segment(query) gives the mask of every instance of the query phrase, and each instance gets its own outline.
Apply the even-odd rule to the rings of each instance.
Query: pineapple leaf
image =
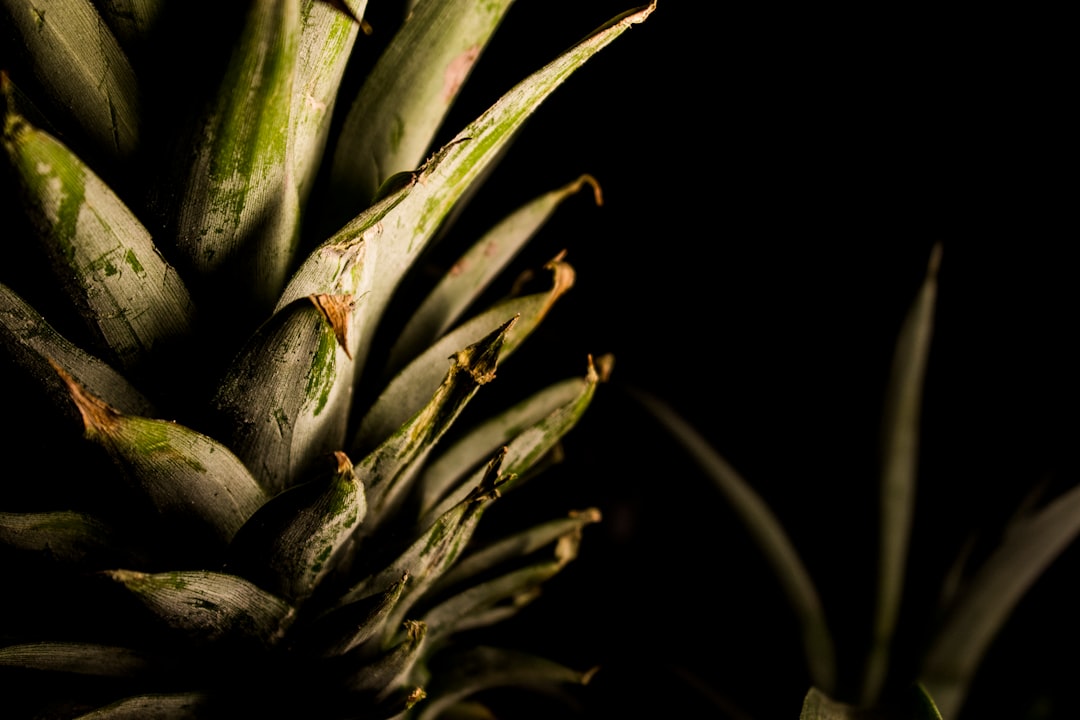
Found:
[[[409,483],[415,476],[417,462],[425,458],[479,388],[494,379],[496,367],[507,339],[517,322],[517,318],[511,318],[475,343],[452,355],[450,368],[443,382],[435,391],[426,406],[420,409],[391,436],[359,463],[358,473],[364,478],[374,519],[386,517],[407,494]],[[367,534],[377,528],[376,523],[369,523],[360,531]]]
[[[0,647],[0,667],[11,667],[103,677],[125,678],[142,675],[163,669],[158,659],[129,648],[85,643],[55,642],[41,642]]]
[[[428,0],[418,3],[370,73],[346,116],[333,159],[330,185],[335,195],[335,204],[347,209],[367,206],[384,180],[398,172],[414,169],[422,160],[458,92],[513,0],[478,3],[467,0]]]
[[[317,619],[302,639],[305,649],[321,657],[326,657],[342,655],[354,649],[381,632],[391,611],[400,599],[406,584],[407,576],[403,576],[399,581],[393,584],[385,591],[362,599],[331,611]]]
[[[368,0],[350,0],[349,5],[342,0],[336,3],[304,0],[301,7],[302,24],[290,114],[290,151],[294,160],[294,171],[301,208],[305,206],[322,160],[338,91],[353,47],[360,28],[357,18],[363,16]]]
[[[130,46],[149,36],[162,14],[165,4],[162,0],[95,0],[94,4],[111,29],[122,46],[130,50]]]
[[[400,641],[372,661],[364,660],[360,666],[348,673],[344,679],[344,683],[348,691],[362,695],[371,695],[380,700],[386,697],[399,686],[395,681],[402,677],[406,677],[418,659],[428,630],[423,622],[407,621],[403,624],[403,632]],[[344,661],[352,660],[352,656],[345,656]]]
[[[597,373],[590,356],[587,377],[568,379],[548,387],[505,411],[473,427],[471,431],[448,448],[437,458],[427,465],[417,483],[420,512],[427,512],[467,473],[479,465],[499,447],[510,444],[512,457],[521,456],[536,459],[553,447],[559,438],[569,430],[591,400],[596,383],[605,379],[610,371],[611,356],[604,356],[601,360],[601,374]],[[513,472],[522,473],[530,467],[521,462]],[[537,428],[539,432],[524,433],[531,428]]]
[[[51,366],[57,365],[91,392],[122,412],[140,415],[151,415],[155,413],[150,402],[121,375],[104,362],[86,353],[55,331],[36,311],[9,288],[0,283],[0,336],[5,353],[36,383],[40,383],[46,388],[45,393],[52,398],[68,398],[67,387]],[[68,405],[54,402],[48,403],[49,407]],[[5,375],[5,381],[16,381]]]
[[[942,720],[942,715],[935,705],[933,700],[923,687],[916,685],[905,692],[898,700],[895,706],[888,709],[876,708],[862,708],[835,701],[816,688],[811,688],[805,697],[799,720]]]
[[[80,716],[76,720],[186,720],[203,717],[203,711],[209,705],[207,694],[198,692],[140,695],[122,699]]]
[[[949,608],[947,618],[935,637],[925,658],[921,676],[946,717],[953,717],[961,706],[980,662],[993,639],[1023,595],[1053,561],[1080,533],[1080,487],[1075,487],[1037,512],[1016,520],[1008,529],[1003,541],[967,583]]]
[[[143,370],[151,356],[169,352],[178,340],[191,332],[195,309],[184,284],[158,251],[146,229],[116,195],[94,173],[65,146],[9,109],[4,119],[3,146],[20,182],[25,210],[63,288],[104,350],[126,370]]]
[[[121,558],[130,559],[129,546],[125,545],[113,528],[100,520],[86,514],[70,511],[39,513],[14,513],[0,512],[0,546],[23,553],[39,553],[53,561],[68,566],[92,565]]]
[[[587,184],[592,187],[597,204],[602,204],[599,186],[591,176],[583,175],[575,181],[539,197],[519,208],[487,232],[461,257],[411,316],[399,335],[387,364],[390,369],[395,370],[414,357],[449,328],[548,219],[563,200],[579,191]]]
[[[90,0],[36,0],[32,4],[26,0],[2,0],[4,24],[14,28],[28,59],[29,71],[43,86],[52,101],[49,110],[64,115],[67,123],[74,123],[99,152],[114,158],[126,158],[134,151],[138,138],[138,91],[136,77],[124,52]]]
[[[352,370],[349,362],[347,336],[351,297],[319,295],[296,301],[275,313],[242,348],[220,383],[211,404],[214,415],[212,434],[228,445],[247,466],[269,495],[274,495],[305,476],[314,460],[343,446]]]
[[[509,356],[539,324],[556,301],[572,286],[574,275],[570,266],[557,258],[547,265],[554,272],[553,284],[550,291],[514,298],[498,304],[466,322],[442,338],[400,372],[388,383],[363,418],[353,441],[354,452],[361,452],[384,439],[421,407],[437,386],[445,370],[445,359],[452,356],[456,348],[472,343],[489,334],[511,317],[517,318],[512,328],[508,329],[500,353],[500,361]]]
[[[447,709],[462,699],[481,690],[510,685],[533,687],[549,687],[567,684],[584,686],[591,679],[593,671],[579,672],[549,660],[524,653],[497,648],[480,646],[441,659],[439,664],[441,672],[433,673],[433,681],[429,689],[430,700],[422,707],[417,720],[435,720]]]
[[[289,603],[264,591],[247,580],[230,574],[202,571],[189,571],[148,574],[127,570],[111,570],[103,573],[124,588],[160,621],[195,645],[242,643],[269,647],[277,643],[294,617],[294,609]]]
[[[290,113],[301,26],[300,0],[256,0],[251,7],[221,84],[216,101],[204,120],[199,136],[207,139],[195,150],[196,155],[189,172],[176,215],[176,246],[191,272],[204,279],[211,278],[220,296],[212,299],[229,305],[236,313],[261,312],[273,306],[285,282],[298,242],[300,209],[289,146]]]
[[[642,391],[633,391],[634,395],[701,467],[717,486],[740,517],[773,569],[801,626],[802,640],[807,664],[815,686],[833,692],[836,676],[835,650],[818,593],[794,546],[776,516],[740,474],[687,422],[665,403]]]
[[[580,392],[567,403],[560,406],[537,422],[521,430],[505,447],[505,463],[504,472],[508,479],[499,487],[502,493],[524,482],[526,472],[530,470],[551,450],[555,447],[560,439],[575,426],[590,404],[601,376],[597,374],[590,356],[588,376]],[[476,484],[485,471],[480,469],[440,497],[438,505],[425,511],[418,527],[426,527],[431,521],[462,500]],[[610,356],[604,356],[603,366],[609,366]],[[468,438],[462,442],[473,444]]]
[[[441,602],[423,615],[423,621],[428,625],[428,644],[434,646],[443,643],[451,634],[472,628],[481,627],[503,619],[536,597],[539,587],[546,581],[558,573],[569,562],[577,557],[581,539],[580,532],[571,532],[561,536],[555,544],[553,558],[522,567],[468,588]],[[508,601],[509,605],[497,606]]]
[[[407,611],[419,598],[458,558],[472,535],[480,518],[490,501],[498,497],[497,488],[504,452],[493,457],[486,470],[483,482],[466,498],[441,516],[398,557],[382,570],[354,585],[338,602],[339,607],[387,590],[405,576],[406,584],[402,597],[392,610],[384,628],[394,628],[400,625]]]
[[[432,595],[440,594],[443,588],[448,588],[486,572],[501,564],[526,556],[550,544],[560,541],[565,537],[572,538],[580,536],[583,526],[601,521],[601,512],[595,508],[572,512],[567,517],[549,521],[494,542],[483,548],[472,551],[465,556],[431,588]]]
[[[343,453],[337,452],[335,472],[289,489],[263,505],[239,531],[230,546],[230,565],[233,570],[297,604],[307,599],[332,568],[339,552],[364,518],[367,508],[363,487],[354,473],[352,464]]]
[[[407,184],[355,218],[322,245],[301,265],[286,289],[282,302],[313,293],[349,294],[364,298],[365,309],[353,322],[362,323],[365,331],[357,334],[360,345],[354,356],[358,359],[357,372],[362,369],[374,329],[385,310],[391,294],[411,264],[447,218],[456,203],[494,161],[525,120],[565,79],[632,25],[643,22],[655,7],[655,3],[616,17],[542,69],[522,81],[436,153],[410,177]],[[371,283],[360,287],[357,283],[362,277]],[[359,247],[371,244],[361,255]],[[363,259],[362,269],[355,264]]]
[[[941,246],[937,245],[932,252],[925,280],[905,320],[898,339],[888,386],[884,412],[880,509],[881,513],[881,529],[877,604],[870,653],[866,661],[862,699],[867,705],[876,702],[886,679],[891,641],[899,612],[911,528],[918,461],[919,418],[923,384],[930,345]]]
[[[265,494],[240,460],[216,441],[181,425],[161,420],[121,414],[93,395],[57,367],[83,417],[86,437],[104,448],[135,490],[144,496],[163,517],[176,521],[182,526],[199,527],[203,532],[198,535],[214,545],[224,546],[244,523],[266,500]]]

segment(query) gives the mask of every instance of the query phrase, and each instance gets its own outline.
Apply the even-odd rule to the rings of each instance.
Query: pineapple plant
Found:
[[[7,579],[0,642],[6,717],[230,717],[240,714],[341,718],[491,717],[477,692],[505,686],[557,687],[587,682],[590,671],[470,640],[470,634],[515,614],[577,554],[584,527],[600,519],[589,507],[524,527],[504,521],[495,537],[477,531],[488,508],[558,460],[559,439],[573,428],[611,368],[611,358],[582,355],[581,372],[525,395],[479,404],[500,369],[575,281],[564,252],[493,296],[509,263],[565,199],[585,190],[601,196],[597,181],[584,175],[525,203],[477,238],[455,238],[454,222],[530,114],[575,70],[655,9],[655,2],[611,19],[512,88],[447,142],[434,144],[450,106],[512,2],[419,0],[402,7],[393,33],[365,19],[365,0],[257,0],[211,11],[198,4],[85,0],[3,0],[4,242],[10,252],[0,271],[0,375],[9,413],[21,419],[2,441],[7,457],[27,457],[36,470],[7,473],[0,494],[0,547]],[[177,59],[167,39],[196,29],[202,46]],[[436,247],[457,258],[441,276],[424,274]],[[363,52],[376,36],[386,38],[372,61]]]
[[[933,523],[917,523],[916,492],[923,438],[923,398],[935,321],[940,267],[947,253],[939,242],[931,250],[922,283],[907,311],[895,342],[883,408],[879,454],[876,561],[865,574],[847,557],[828,558],[842,591],[831,599],[863,598],[859,586],[864,576],[876,580],[870,612],[833,614],[822,590],[826,582],[804,560],[814,538],[785,526],[764,498],[729,460],[718,452],[698,429],[655,394],[633,389],[633,396],[715,485],[768,565],[790,608],[806,674],[811,686],[804,694],[801,713],[792,705],[789,716],[809,720],[935,720],[984,716],[1010,706],[1022,673],[1013,656],[1003,682],[978,684],[978,673],[1024,597],[1080,535],[1080,487],[1069,481],[1035,483],[1002,527],[969,535],[947,567],[926,608],[919,606],[920,583],[938,579],[926,556],[914,558],[913,546]],[[850,530],[855,503],[821,490],[821,498],[829,503],[828,514],[804,510],[812,529],[830,522]],[[1057,717],[1053,699],[1046,695],[1023,711],[1023,717]],[[1002,490],[998,478],[979,475],[981,489],[991,495]],[[840,632],[868,620],[857,645]],[[1049,620],[1055,628],[1068,626],[1068,617]],[[943,555],[940,541],[934,543],[933,556]],[[974,690],[989,691],[990,698],[976,698]],[[951,513],[946,522],[962,526]],[[768,682],[781,674],[765,673]]]

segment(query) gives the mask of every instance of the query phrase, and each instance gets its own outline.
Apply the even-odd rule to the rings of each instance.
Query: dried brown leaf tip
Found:
[[[336,463],[338,474],[343,474],[348,472],[353,469],[353,464],[346,454],[340,451],[335,451],[334,456]]]
[[[588,357],[588,364],[587,379],[591,382],[608,382],[613,371],[615,359],[613,354],[608,353],[600,356],[594,360],[591,354]]]
[[[120,413],[105,402],[91,393],[55,362],[49,358],[49,363],[63,380],[74,403],[82,416],[85,428],[88,433],[100,433],[107,434],[120,417]]]
[[[353,309],[352,295],[340,295],[318,294],[309,296],[310,300],[315,304],[334,331],[336,340],[351,361],[352,355],[349,349],[347,336],[351,313]]]
[[[603,199],[602,190],[597,180],[592,176],[588,174],[584,174],[570,185],[568,189],[570,193],[578,193],[586,184],[592,188],[594,200],[597,206],[603,206]]]

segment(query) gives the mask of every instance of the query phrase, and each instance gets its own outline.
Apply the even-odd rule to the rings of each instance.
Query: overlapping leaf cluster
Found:
[[[142,75],[179,6],[149,1],[3,0],[0,21],[11,54],[3,78],[5,260],[0,278],[0,379],[12,428],[2,443],[10,462],[0,492],[0,545],[6,578],[0,617],[0,668],[10,689],[5,716],[176,717],[273,713],[309,717],[436,717],[485,686],[521,682],[582,682],[586,674],[519,653],[458,643],[459,633],[511,616],[575,555],[583,526],[600,519],[595,508],[568,514],[479,548],[469,541],[490,503],[534,474],[586,409],[609,362],[583,358],[584,376],[567,379],[444,439],[469,402],[572,284],[575,274],[562,255],[548,263],[551,285],[477,309],[477,300],[563,199],[596,182],[585,176],[524,205],[474,243],[393,334],[379,325],[409,273],[532,111],[573,71],[654,8],[648,5],[615,18],[517,85],[446,145],[425,156],[452,101],[511,2],[417,1],[354,98],[338,97],[364,23],[364,1],[255,0],[223,25],[225,42],[205,103],[176,103],[177,132],[162,143],[161,113],[145,112],[150,93]],[[310,236],[313,187],[329,176],[318,219],[342,217],[340,228],[325,239]]]

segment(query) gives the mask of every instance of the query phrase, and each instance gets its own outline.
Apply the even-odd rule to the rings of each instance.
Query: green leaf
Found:
[[[591,401],[597,383],[607,378],[613,359],[608,355],[599,359],[600,369],[598,374],[590,355],[588,374],[583,378],[568,379],[544,389],[496,416],[478,424],[426,466],[417,484],[419,512],[428,512],[456,486],[460,488],[464,477],[472,471],[501,446],[509,445],[509,459],[516,474],[523,474],[566,433],[571,429]],[[467,487],[473,487],[477,481],[476,477],[463,481]]]
[[[119,536],[110,526],[96,518],[82,513],[70,511],[37,513],[18,513],[0,512],[0,546],[50,561],[73,567],[100,567],[106,563],[132,559],[132,548],[121,541]]]
[[[573,284],[574,273],[569,265],[557,258],[548,264],[553,273],[553,284],[549,291],[515,298],[502,302],[471,319],[442,338],[402,370],[389,382],[362,419],[353,442],[353,452],[362,452],[380,442],[395,430],[424,404],[438,385],[445,371],[446,358],[452,357],[456,349],[475,342],[487,335],[511,318],[518,318],[506,333],[500,354],[501,360],[510,356],[540,323],[554,304]]]
[[[575,181],[539,197],[519,208],[487,232],[463,255],[453,265],[450,270],[411,316],[399,335],[387,364],[391,370],[395,370],[414,357],[451,327],[471,304],[549,218],[562,201],[578,192],[587,184],[592,187],[597,205],[602,203],[599,186],[591,176],[583,175]]]
[[[187,176],[176,216],[176,245],[189,270],[197,274],[203,287],[209,281],[214,287],[213,302],[223,302],[233,314],[260,313],[273,306],[285,282],[298,242],[300,209],[289,146],[292,96],[301,27],[300,0],[256,0],[251,7],[215,100],[197,136],[205,139],[194,150],[195,156]]]
[[[208,695],[202,693],[185,693],[140,695],[122,699],[101,708],[79,716],[78,720],[190,720],[205,717],[204,710],[210,706]]]
[[[230,547],[229,568],[298,605],[305,601],[333,568],[338,555],[364,518],[367,508],[364,490],[346,456],[341,452],[335,454],[335,471],[285,491],[262,506],[238,532]]]
[[[4,120],[3,146],[16,174],[26,212],[61,286],[103,349],[126,370],[145,370],[150,359],[170,353],[191,331],[195,310],[184,283],[155,247],[149,233],[117,196],[90,169],[58,141],[9,110]]]
[[[278,642],[293,619],[294,609],[289,603],[264,591],[249,581],[234,575],[203,571],[186,571],[149,574],[127,570],[111,570],[103,573],[131,593],[155,618],[193,644],[220,648],[236,644],[267,648]]]
[[[0,334],[2,351],[25,373],[19,378],[4,376],[14,382],[24,382],[27,376],[43,387],[43,393],[52,400],[50,406],[71,406],[66,385],[52,367],[58,366],[85,388],[111,405],[125,413],[147,415],[154,414],[153,406],[126,378],[102,361],[86,353],[55,331],[40,314],[9,288],[0,283]]]
[[[463,590],[436,605],[426,612],[422,618],[428,628],[428,645],[434,647],[443,644],[450,635],[466,630],[485,626],[504,619],[535,598],[541,585],[555,575],[577,556],[581,537],[579,532],[571,532],[560,537],[553,550],[554,557],[513,570]]]
[[[464,194],[481,178],[526,119],[556,88],[589,59],[634,24],[644,21],[654,8],[655,3],[616,17],[551,63],[522,81],[452,140],[409,177],[407,184],[360,214],[321,246],[301,265],[285,292],[283,302],[314,293],[351,294],[365,305],[353,321],[362,324],[355,353],[357,372],[362,370],[374,330],[400,280]]]
[[[508,478],[500,487],[500,492],[505,492],[524,482],[527,472],[536,466],[578,422],[591,402],[597,384],[601,379],[593,365],[590,356],[588,374],[578,394],[565,404],[561,405],[537,422],[520,430],[505,447],[504,473]],[[424,527],[463,498],[477,483],[484,472],[482,468],[460,480],[440,496],[437,504],[422,513],[419,526]],[[478,437],[467,437],[462,441],[477,448],[490,428],[481,426]],[[611,361],[610,356],[604,356],[600,361],[606,378]],[[427,498],[435,497],[434,493],[424,492]]]
[[[339,607],[352,603],[375,594],[384,593],[404,577],[406,581],[404,592],[385,622],[384,635],[400,625],[409,609],[430,586],[454,564],[468,542],[489,502],[499,496],[496,489],[503,455],[499,454],[489,463],[484,480],[467,498],[442,515],[425,531],[416,536],[416,540],[398,557],[380,571],[355,584],[338,602]]]
[[[418,720],[435,720],[447,709],[462,699],[482,690],[506,686],[542,688],[564,685],[586,685],[591,678],[594,671],[579,672],[549,660],[520,652],[484,646],[480,646],[439,659],[439,672],[433,673],[433,682],[429,689],[429,699],[420,708]]]
[[[377,448],[358,463],[358,473],[364,480],[372,513],[371,521],[360,531],[365,534],[372,532],[406,496],[418,465],[452,424],[479,388],[494,379],[497,363],[516,322],[513,318],[499,326],[475,343],[453,354],[450,367],[443,380],[425,406],[420,409]]]
[[[378,61],[349,109],[333,159],[330,186],[335,194],[335,204],[352,211],[368,204],[383,181],[397,172],[411,170],[419,165],[460,88],[512,2],[507,0],[479,3],[468,0],[428,0],[418,3]]]
[[[836,679],[835,651],[817,591],[795,548],[779,521],[762,499],[730,464],[712,448],[696,430],[664,402],[644,392],[634,390],[633,394],[700,466],[723,494],[742,520],[772,568],[800,624],[803,645],[808,667],[815,686],[832,690]]]
[[[387,698],[400,686],[400,679],[407,677],[412,668],[420,657],[427,630],[423,622],[407,621],[403,625],[404,631],[399,642],[372,661],[365,662],[358,668],[349,673],[344,680],[346,691],[360,695],[373,697],[377,701]],[[345,661],[350,659],[347,655]]]
[[[269,495],[275,495],[303,477],[318,457],[331,453],[343,446],[352,377],[347,335],[353,300],[348,296],[313,296],[287,305],[271,317],[241,349],[218,386],[211,403],[213,415],[212,434],[222,440],[243,461]]]
[[[1075,487],[1040,510],[1014,521],[999,545],[962,589],[948,608],[945,621],[933,639],[924,661],[921,677],[946,717],[954,717],[960,710],[970,684],[987,650],[1019,601],[1052,562],[1076,537],[1080,529],[1080,487]]]
[[[321,162],[340,85],[361,25],[331,3],[317,0],[303,0],[301,8],[302,22],[290,116],[290,137],[291,151],[294,162],[294,177],[301,207],[305,206]],[[368,0],[351,0],[345,7],[357,17],[363,17]]]
[[[191,540],[198,538],[222,548],[246,521],[266,500],[265,494],[240,460],[223,446],[208,437],[176,423],[121,414],[93,395],[57,367],[83,417],[86,436],[105,449],[124,475],[129,485],[147,499],[161,516],[183,527],[197,529]]]
[[[50,110],[65,114],[68,124],[74,123],[94,145],[96,150],[112,157],[126,158],[134,151],[138,138],[138,91],[136,78],[128,60],[108,27],[90,0],[3,0],[4,25],[14,28],[16,42],[21,45],[30,64],[29,71],[42,85],[51,102]]]
[[[893,358],[884,411],[880,508],[881,530],[877,600],[870,653],[866,661],[862,700],[868,704],[875,703],[886,681],[890,648],[900,607],[914,505],[918,460],[919,422],[923,385],[930,346],[941,249],[939,244],[933,250],[924,282],[902,326]]]
[[[888,707],[858,707],[835,701],[816,688],[811,688],[805,698],[799,720],[942,720],[942,715],[938,710],[930,696],[923,687],[916,685],[907,690],[894,704]]]
[[[403,576],[400,580],[382,592],[334,609],[317,619],[301,639],[302,647],[307,652],[322,657],[343,655],[381,633],[391,612],[400,599],[406,584],[407,576]]]
[[[0,667],[24,668],[52,672],[61,672],[100,677],[125,678],[143,675],[162,668],[160,664],[150,656],[129,648],[82,643],[43,642],[8,646],[0,649]]]
[[[549,521],[491,543],[484,547],[470,552],[461,558],[430,590],[433,595],[439,595],[443,588],[448,588],[485,573],[500,565],[522,558],[554,543],[563,543],[558,551],[561,557],[570,557],[572,548],[576,552],[576,545],[584,526],[601,521],[601,512],[595,508],[589,508],[583,511],[573,511],[567,517]]]

